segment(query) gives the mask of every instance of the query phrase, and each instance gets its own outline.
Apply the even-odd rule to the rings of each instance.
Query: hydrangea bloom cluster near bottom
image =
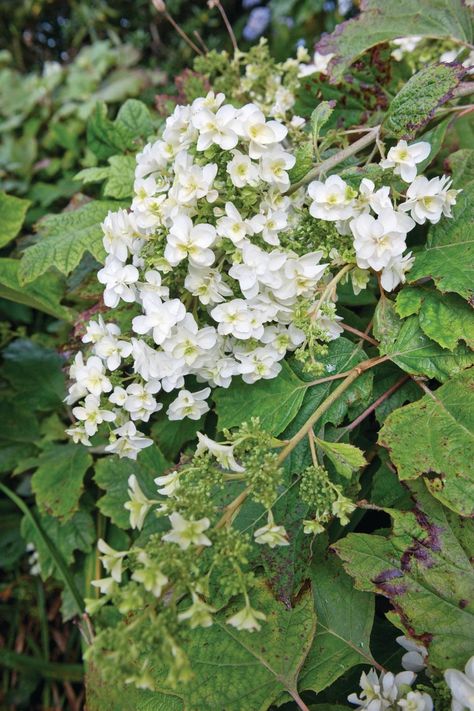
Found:
[[[163,407],[160,394],[178,392],[165,411],[170,420],[198,419],[209,410],[208,399],[214,386],[227,388],[236,375],[248,383],[276,377],[281,369],[281,360],[292,350],[314,362],[313,345],[337,338],[342,331],[335,308],[335,290],[326,288],[333,271],[352,263],[353,288],[362,289],[371,270],[380,272],[382,287],[389,291],[401,283],[413,260],[406,252],[406,235],[418,223],[437,222],[443,214],[448,216],[456,195],[447,179],[416,177],[418,163],[426,158],[431,148],[425,141],[409,146],[401,140],[380,164],[410,183],[405,201],[397,206],[388,185],[377,189],[372,181],[364,178],[356,191],[337,174],[290,193],[289,170],[294,166],[296,145],[292,145],[292,128],[267,118],[253,103],[239,109],[224,103],[225,96],[211,93],[187,106],[178,106],[167,121],[161,138],[137,155],[135,194],[130,210],[110,213],[103,224],[106,261],[97,278],[104,286],[104,304],[112,310],[125,305],[136,313],[131,322],[131,333],[121,333],[119,327],[100,318],[88,325],[83,341],[92,348],[87,358],[78,353],[70,372],[72,383],[67,400],[72,405],[78,423],[68,431],[74,440],[87,445],[102,425],[111,431],[107,451],[132,458],[152,441],[136,428]],[[337,238],[331,248],[320,249],[313,236],[318,221],[333,231]]]

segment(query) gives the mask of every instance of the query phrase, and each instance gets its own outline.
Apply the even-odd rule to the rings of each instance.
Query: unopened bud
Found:
[[[152,0],[152,3],[155,8],[158,12],[162,13],[166,11],[166,6],[164,0]]]

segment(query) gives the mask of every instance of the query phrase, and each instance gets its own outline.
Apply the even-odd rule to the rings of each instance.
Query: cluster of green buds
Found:
[[[325,467],[318,465],[311,465],[303,471],[300,483],[300,499],[307,504],[314,513],[312,518],[304,521],[304,533],[309,534],[317,534],[322,533],[327,525],[333,517],[337,517],[342,525],[347,525],[349,521],[349,516],[356,508],[355,504],[344,494],[341,486],[331,481],[329,474]]]

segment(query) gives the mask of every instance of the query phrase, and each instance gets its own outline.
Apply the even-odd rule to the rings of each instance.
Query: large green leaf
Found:
[[[137,147],[137,139],[147,137],[153,130],[153,125],[148,108],[141,102],[135,99],[128,99],[120,109],[115,120],[111,121],[107,116],[107,105],[103,102],[97,103],[89,120],[87,128],[87,141],[90,148],[100,160],[104,160],[112,156]]]
[[[4,349],[2,354],[4,359],[3,374],[16,391],[15,399],[18,404],[36,410],[47,410],[60,407],[64,397],[65,385],[65,379],[62,371],[63,361],[57,352],[51,349],[45,348],[27,339],[17,339],[11,343]]]
[[[0,258],[0,297],[31,307],[60,319],[71,320],[73,315],[72,311],[59,303],[64,294],[64,279],[58,275],[52,274],[36,279],[33,283],[25,285],[21,284],[18,276],[20,264],[20,260],[5,258]]]
[[[424,68],[409,79],[392,101],[383,123],[385,130],[396,137],[413,138],[418,130],[424,126],[433,116],[437,108],[453,97],[453,89],[457,87],[461,77],[465,71],[462,65],[433,64]]]
[[[374,615],[374,595],[354,589],[353,581],[344,571],[339,561],[333,556],[327,559],[319,559],[313,563],[311,573],[314,601],[317,618],[316,633],[313,644],[302,668],[299,685],[300,690],[310,689],[318,693],[330,685],[350,668],[360,664],[374,664],[370,649],[370,638]]]
[[[123,206],[120,202],[102,200],[89,202],[76,210],[66,211],[60,214],[47,216],[38,223],[39,240],[33,245],[26,249],[21,260],[19,275],[22,285],[36,279],[51,267],[54,267],[64,274],[69,274],[80,262],[85,252],[89,252],[99,261],[103,260],[105,254],[102,243],[102,234],[101,224],[109,211],[113,211]]]
[[[0,190],[0,248],[7,244],[16,237],[22,226],[26,212],[30,204],[28,200],[21,199],[17,197],[9,195]]]
[[[439,344],[427,337],[421,329],[417,316],[411,316],[403,320],[397,316],[393,302],[385,299],[378,304],[375,314],[375,321],[374,332],[380,340],[380,352],[387,356],[404,371],[414,375],[423,375],[443,382],[474,363],[474,353],[464,345],[459,346],[451,351],[441,347]]]
[[[443,385],[430,395],[426,395],[420,400],[397,410],[388,417],[379,435],[379,442],[390,450],[390,455],[401,479],[411,479],[424,475],[425,481],[432,494],[448,507],[463,515],[474,515],[474,370],[469,369]]]
[[[396,301],[396,312],[403,317],[418,314],[420,327],[425,334],[444,348],[451,350],[455,349],[459,341],[465,341],[469,347],[474,348],[474,313],[472,309],[462,298],[455,294],[442,294],[436,290],[423,288],[408,287],[401,290]]]
[[[79,501],[83,488],[83,480],[86,472],[92,463],[92,458],[85,447],[71,443],[63,445],[53,445],[42,453],[37,461],[38,467],[32,478],[31,483],[38,507],[43,514],[50,514],[66,522],[77,511]]]
[[[275,600],[266,588],[260,587],[251,594],[251,603],[254,608],[264,613],[267,617],[259,632],[239,632],[224,621],[243,607],[243,600],[239,599],[228,607],[217,618],[213,626],[205,629],[201,628],[190,632],[185,648],[199,683],[194,680],[174,691],[183,700],[185,710],[214,711],[219,708],[228,711],[265,711],[285,692],[296,693],[299,673],[312,642],[316,624],[312,597],[309,591],[303,594],[297,604],[290,609]],[[169,691],[161,679],[166,677],[166,671],[157,668],[155,672],[159,691]]]
[[[448,157],[449,163],[453,176],[453,183],[456,188],[461,188],[468,183],[474,180],[474,149],[466,149],[466,148],[457,151]]]
[[[422,278],[431,277],[442,292],[453,291],[468,299],[472,296],[474,286],[474,236],[473,232],[474,216],[474,180],[463,186],[463,192],[457,196],[457,204],[453,210],[454,218],[441,220],[438,224],[430,227],[425,249],[417,253],[415,262],[408,276],[409,282],[414,282]]]
[[[361,4],[361,14],[355,18],[340,24],[332,34],[322,37],[317,46],[318,50],[324,54],[331,53],[335,55],[331,63],[330,70],[333,79],[340,80],[347,69],[358,56],[373,46],[393,39],[410,35],[419,35],[423,37],[448,38],[466,43],[473,43],[473,33],[470,10],[462,0],[418,0],[414,6],[413,0],[399,0],[395,2],[386,2],[386,0],[364,0]]]
[[[97,502],[100,511],[119,527],[125,529],[130,528],[129,517],[129,512],[123,507],[128,500],[128,478],[134,473],[145,495],[153,499],[158,498],[157,489],[153,479],[162,474],[165,469],[170,466],[156,445],[145,449],[140,453],[136,461],[108,456],[98,461],[95,470],[94,479],[98,486],[106,492]]]
[[[121,155],[109,157],[110,169],[108,175],[107,180],[104,186],[104,196],[117,199],[124,199],[133,195],[134,175],[136,162],[134,156]]]
[[[387,510],[393,520],[393,532],[388,537],[372,534],[350,534],[332,546],[343,560],[346,571],[355,578],[355,585],[360,590],[376,592],[389,598],[404,627],[409,628],[411,634],[422,639],[429,649],[429,663],[441,671],[448,667],[463,668],[473,651],[474,627],[474,572],[469,557],[474,545],[474,522],[467,520],[462,521],[429,495],[422,481],[409,484],[417,507],[412,511]]]
[[[282,364],[282,370],[276,378],[269,380],[261,380],[254,384],[246,384],[235,378],[230,387],[226,389],[222,388],[216,389],[213,394],[215,402],[219,428],[230,428],[245,422],[249,422],[252,417],[259,417],[262,427],[276,436],[281,433],[296,415],[301,405],[308,385],[297,377],[285,360]]]
[[[96,539],[96,533],[93,518],[87,510],[79,510],[67,521],[61,521],[53,516],[36,514],[43,529],[56,546],[66,563],[71,564],[74,560],[74,551],[81,551],[85,553],[90,551]],[[38,553],[42,576],[44,580],[52,575],[59,579],[63,579],[45,542],[32,522],[26,515],[22,520],[21,533],[26,542],[33,543]]]

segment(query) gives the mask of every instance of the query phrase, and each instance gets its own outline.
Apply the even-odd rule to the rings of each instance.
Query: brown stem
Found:
[[[452,95],[453,93],[453,98],[457,98],[467,96],[474,93],[474,82],[462,82],[453,90]]]
[[[203,53],[199,47],[195,44],[181,28],[167,10],[163,10],[163,14],[183,40],[199,55],[203,55]]]
[[[362,339],[370,343],[375,346],[379,345],[378,341],[367,335],[367,333],[361,331],[344,323],[340,323],[340,326],[345,330],[353,334],[358,336]]]
[[[345,428],[346,432],[352,431],[356,427],[367,417],[381,404],[389,397],[403,384],[409,379],[410,375],[406,375],[401,378],[378,398],[351,423]]]
[[[339,151],[308,172],[305,177],[290,187],[286,194],[291,194],[321,175],[327,173],[340,163],[344,161],[349,157],[359,152],[377,140],[380,130],[380,124],[365,135],[350,145],[346,148]]]
[[[216,6],[219,10],[228,33],[232,43],[233,48],[235,53],[240,52],[238,47],[236,38],[229,20],[224,8],[219,0],[212,0],[208,5]]]
[[[303,711],[310,711],[309,708],[304,702],[301,698],[296,690],[287,689],[288,693],[291,695],[298,707],[299,708]]]

